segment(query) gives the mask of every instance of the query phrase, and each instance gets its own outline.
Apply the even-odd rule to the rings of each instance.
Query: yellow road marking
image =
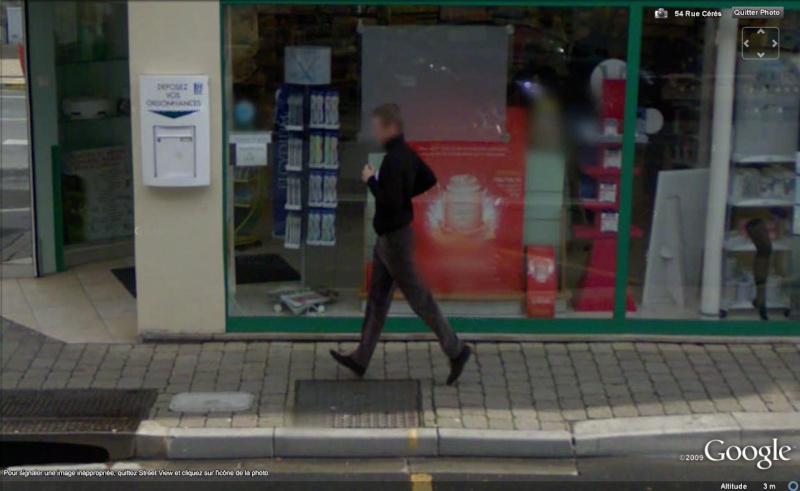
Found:
[[[409,430],[408,442],[408,446],[410,450],[414,450],[417,448],[418,444],[418,433],[416,428],[413,428]]]
[[[412,474],[410,477],[412,491],[432,491],[432,476],[428,474]]]

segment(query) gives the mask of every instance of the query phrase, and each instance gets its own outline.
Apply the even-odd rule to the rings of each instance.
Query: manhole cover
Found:
[[[105,432],[116,433],[135,432],[141,420],[147,417],[158,393],[153,390],[66,390],[0,390],[0,434],[8,435],[80,432]]]
[[[418,381],[408,380],[396,381],[386,380],[384,381],[297,381],[295,389],[296,394],[292,422],[292,426],[302,426],[340,428],[406,428],[419,427],[420,399],[420,389]]]

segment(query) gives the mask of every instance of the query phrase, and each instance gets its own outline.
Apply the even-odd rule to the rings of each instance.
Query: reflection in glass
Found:
[[[400,103],[407,119],[406,140],[437,174],[439,185],[415,200],[415,247],[421,276],[430,285],[445,315],[467,317],[532,317],[610,316],[613,305],[628,23],[628,9],[598,8],[387,6],[293,6],[253,5],[226,8],[226,112],[229,150],[228,215],[232,259],[229,269],[230,312],[236,316],[294,315],[310,311],[313,315],[361,317],[376,235],[371,226],[374,204],[359,176],[365,163],[378,168],[383,154],[362,128],[374,105],[386,102]],[[411,314],[408,305],[398,295],[390,315]],[[329,109],[337,112],[337,124],[316,123]],[[258,156],[268,144],[268,163]]]
[[[647,232],[644,244],[631,246],[630,280],[636,301],[643,305],[638,317],[674,318],[723,317],[734,319],[778,319],[799,313],[800,293],[796,282],[799,248],[797,203],[800,181],[797,177],[800,127],[800,61],[796,33],[800,25],[798,12],[787,12],[783,19],[737,21],[726,10],[720,18],[693,17],[658,19],[646,9],[642,48],[643,81],[639,106],[656,108],[663,116],[663,129],[654,135],[642,158],[642,178],[635,182],[633,221]],[[766,50],[778,43],[774,61],[748,55],[748,50]]]

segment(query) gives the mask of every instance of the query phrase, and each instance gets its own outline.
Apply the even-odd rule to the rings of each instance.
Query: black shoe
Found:
[[[330,353],[334,360],[343,366],[349,369],[356,375],[359,377],[363,377],[366,371],[366,369],[353,360],[351,356],[342,354],[333,350],[330,350]]]
[[[457,381],[463,371],[464,367],[471,356],[472,350],[469,346],[465,345],[458,357],[450,361],[451,370],[446,382],[446,385],[450,386]]]

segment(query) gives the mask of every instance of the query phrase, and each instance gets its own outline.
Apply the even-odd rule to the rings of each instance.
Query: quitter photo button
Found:
[[[732,7],[732,13],[734,18],[759,19],[779,19],[784,17],[784,7],[777,7],[757,6],[755,7]]]

